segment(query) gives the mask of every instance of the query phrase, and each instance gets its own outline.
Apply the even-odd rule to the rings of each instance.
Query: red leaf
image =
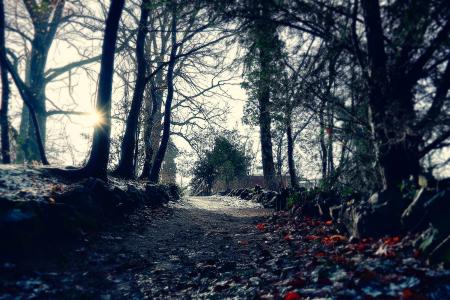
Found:
[[[306,282],[304,282],[306,281],[300,278],[295,278],[290,281],[289,281],[288,285],[295,288],[299,288],[304,286]]]
[[[286,241],[292,241],[293,239],[292,235],[290,234],[286,234],[283,239]]]
[[[427,298],[422,295],[415,293],[412,289],[408,288],[405,288],[402,292],[402,299],[405,300],[426,300]]]
[[[316,253],[313,255],[316,257],[322,257],[326,256],[326,253],[321,251]]]
[[[395,236],[393,237],[389,237],[384,239],[384,244],[389,245],[394,245],[400,242],[401,238],[399,236]]]
[[[345,241],[346,239],[346,237],[341,235],[332,235],[327,237],[326,237],[322,239],[323,244],[327,246],[330,246],[337,242]]]
[[[331,260],[335,262],[337,264],[348,264],[349,261],[343,256],[337,255],[335,255],[331,257]]]
[[[260,223],[256,225],[256,228],[261,231],[264,231],[265,229],[265,224],[264,223]]]
[[[331,220],[329,220],[325,222],[325,225],[329,225],[328,226],[333,224],[333,221]]]
[[[293,291],[289,292],[284,296],[284,300],[298,300],[302,299],[302,296],[296,292],[291,292]]]
[[[366,250],[369,245],[366,243],[361,242],[361,243],[356,244],[355,249],[361,252]]]
[[[306,239],[310,241],[314,241],[315,240],[320,239],[320,237],[316,235],[309,235],[305,237],[307,238]]]

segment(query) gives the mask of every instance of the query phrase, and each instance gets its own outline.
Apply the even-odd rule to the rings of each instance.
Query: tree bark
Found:
[[[328,158],[327,149],[325,141],[325,128],[324,113],[325,103],[322,102],[319,113],[319,124],[320,128],[319,139],[321,158],[321,163],[322,181],[325,181],[327,178],[327,170],[328,170],[327,166]]]
[[[10,147],[9,132],[8,111],[10,90],[9,86],[8,75],[6,65],[3,61],[1,64],[0,62],[1,70],[2,94],[0,113],[1,140],[2,163],[6,164],[11,163]],[[5,47],[5,20],[4,7],[3,0],[0,0],[0,54],[2,61],[6,52]]]
[[[174,68],[176,63],[177,43],[176,33],[177,19],[177,10],[176,3],[173,3],[172,14],[171,37],[172,44],[171,49],[170,58],[168,66],[167,77],[167,96],[165,105],[164,116],[163,132],[160,145],[154,159],[150,173],[149,180],[151,182],[157,183],[159,180],[159,176],[162,164],[170,137],[171,109],[174,91],[173,80],[174,72]]]
[[[334,123],[333,118],[334,120],[333,111],[333,105],[334,104],[329,101],[327,104],[328,107],[327,112],[327,136],[328,134],[327,141],[327,152],[328,158],[327,156],[328,164],[327,162],[328,168],[327,175],[330,179],[334,176],[335,168],[334,164],[333,147],[333,135]]]
[[[1,59],[1,63],[7,68],[13,79],[21,97],[30,114],[30,117],[33,123],[35,137],[41,162],[45,165],[48,165],[49,163],[46,157],[44,145],[43,146],[40,129],[37,116],[33,104],[36,102],[34,98],[32,93],[21,79],[14,68],[8,60],[5,53],[0,53]]]
[[[145,155],[143,168],[142,173],[140,177],[142,179],[149,179],[150,173],[152,167],[152,163],[154,155],[154,146],[152,142],[152,134],[154,131],[155,123],[157,114],[160,110],[160,102],[161,95],[157,89],[152,78],[150,90],[150,94],[147,100],[146,111],[147,117],[144,132],[144,139]]]
[[[266,187],[271,190],[276,190],[277,186],[274,163],[272,141],[271,126],[270,103],[271,64],[273,60],[272,54],[270,50],[274,47],[272,38],[276,33],[276,28],[264,21],[260,21],[256,23],[256,39],[256,43],[259,53],[259,66],[260,70],[258,88],[259,119],[260,135],[262,162],[264,179]],[[267,7],[263,4],[261,15],[266,18],[268,14]]]
[[[34,122],[29,122],[30,118],[22,118],[21,126],[20,148],[22,152],[19,158],[23,157],[25,161],[35,161],[40,159],[39,143],[42,143],[45,149],[46,131],[46,120],[47,122],[45,87],[46,87],[45,70],[49,51],[61,20],[65,4],[65,0],[60,0],[55,5],[53,9],[52,6],[44,6],[44,4],[33,5],[25,1],[25,5],[33,23],[34,31],[34,35],[31,44],[31,52],[26,76],[27,78],[26,83],[29,88],[32,95],[32,104],[39,127],[41,135],[41,141],[38,141],[35,134]],[[24,105],[22,116],[26,114],[27,109]],[[47,10],[52,9],[51,13]]]
[[[145,39],[148,31],[147,27],[149,14],[150,0],[143,0],[141,7],[141,15],[139,23],[139,28],[137,36],[136,47],[137,75],[131,106],[127,119],[125,133],[121,145],[121,153],[118,166],[114,173],[116,175],[125,178],[133,178],[135,175],[133,156],[133,152],[136,147],[136,134],[138,126],[139,115],[142,105],[146,82],[146,75],[147,65],[145,55]]]
[[[367,41],[370,75],[368,84],[369,88],[369,112],[373,135],[377,146],[377,159],[381,168],[383,187],[389,189],[398,189],[402,181],[412,175],[417,175],[420,171],[417,137],[412,136],[408,131],[409,123],[414,116],[412,102],[412,82],[402,82],[401,70],[395,70],[389,74],[387,66],[387,58],[384,46],[384,39],[379,2],[378,0],[363,0],[362,5],[364,13],[364,21]]]
[[[288,118],[286,131],[287,139],[287,154],[289,173],[290,177],[291,185],[292,188],[297,189],[299,188],[298,178],[297,177],[294,158],[294,142],[292,132],[292,122],[289,116]]]

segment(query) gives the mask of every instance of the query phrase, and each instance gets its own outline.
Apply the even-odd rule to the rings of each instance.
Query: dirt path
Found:
[[[33,261],[19,265],[4,263],[2,272],[6,279],[2,282],[4,294],[0,294],[0,299],[7,299],[10,295],[22,298],[94,298],[102,299],[145,298],[209,298],[222,293],[229,286],[229,282],[239,280],[236,276],[240,274],[249,279],[255,271],[254,262],[255,249],[249,249],[249,244],[257,247],[260,237],[255,234],[255,224],[263,217],[267,217],[272,212],[261,208],[256,204],[232,198],[218,197],[192,197],[158,211],[148,210],[132,215],[127,226],[113,227],[110,231],[95,235],[95,240],[86,240],[84,244],[76,249],[54,258],[38,262]],[[240,290],[234,291],[230,290],[226,293],[242,297],[250,297],[254,291]]]
[[[376,240],[364,239],[350,242],[336,230],[336,226],[330,221],[316,220],[303,216],[293,217],[286,213],[280,213],[268,219],[272,212],[261,208],[253,203],[228,197],[193,197],[160,209],[145,209],[131,215],[119,225],[109,227],[108,231],[87,234],[84,241],[57,251],[41,260],[35,253],[31,260],[14,263],[0,261],[0,299],[233,299],[411,299],[450,299],[450,270],[437,266],[428,266],[421,257],[417,256],[411,239],[395,237]]]

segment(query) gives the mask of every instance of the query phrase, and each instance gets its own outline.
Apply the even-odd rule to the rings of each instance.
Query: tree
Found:
[[[54,40],[59,25],[62,19],[64,7],[66,3],[66,0],[52,1],[45,0],[40,3],[29,0],[24,0],[25,7],[31,19],[34,29],[34,34],[31,43],[31,47],[26,84],[30,89],[32,97],[30,100],[33,105],[41,134],[41,142],[37,141],[34,133],[33,123],[29,123],[28,111],[26,105],[23,111],[21,123],[21,140],[26,143],[23,147],[26,159],[30,161],[34,160],[38,160],[38,143],[45,145],[46,121],[47,117],[46,112],[45,84],[46,86],[45,75],[45,67],[47,62],[49,50]]]
[[[125,0],[112,0],[109,9],[104,34],[99,80],[99,84],[96,107],[96,111],[101,117],[101,121],[94,130],[91,153],[87,162],[83,168],[75,170],[63,170],[63,173],[78,177],[86,177],[90,176],[102,178],[106,178],[110,149],[111,121],[111,99],[116,42],[119,23]]]
[[[205,152],[201,159],[197,161],[193,169],[193,178],[191,184],[195,190],[202,189],[206,194],[210,194],[214,183],[218,180],[222,180],[225,184],[226,189],[229,189],[232,181],[236,179],[241,179],[248,175],[250,164],[250,160],[242,150],[234,143],[224,136],[220,136],[215,138],[212,150]]]
[[[419,160],[435,146],[437,146],[450,136],[450,132],[448,128],[425,147],[422,137],[428,135],[429,127],[441,113],[450,85],[450,61],[448,47],[450,39],[450,6],[446,1],[434,4],[427,2],[418,2],[413,5],[406,5],[399,1],[391,4],[390,8],[396,10],[382,14],[379,1],[371,1],[363,0],[362,4],[367,45],[367,58],[370,75],[367,79],[369,94],[370,119],[374,137],[376,142],[378,159],[381,170],[384,187],[390,189],[398,189],[402,181],[412,175],[417,177],[422,170]],[[416,91],[419,81],[431,76],[435,76],[437,71],[437,77],[434,96],[429,110],[425,113],[423,118],[419,119],[415,110]],[[385,43],[385,38],[387,34],[393,38],[395,50],[388,48]],[[390,32],[385,32],[383,21],[389,25]],[[397,26],[392,22],[400,22],[401,26]],[[429,30],[435,31],[433,35]]]
[[[272,120],[271,113],[272,109],[271,104],[271,85],[278,68],[277,61],[280,59],[282,46],[277,34],[277,25],[266,21],[270,16],[271,12],[269,3],[265,1],[257,1],[249,8],[256,12],[256,16],[249,28],[248,35],[249,51],[246,58],[247,72],[245,75],[247,79],[245,86],[257,101],[258,115],[258,124],[260,131],[260,141],[263,171],[266,187],[273,190],[277,189],[278,185],[276,179],[273,155],[271,125]]]
[[[9,126],[8,115],[9,97],[10,91],[9,86],[8,73],[4,59],[6,54],[5,43],[5,20],[4,7],[3,0],[0,0],[0,57],[2,92],[0,112],[1,141],[1,145],[2,161],[5,165],[11,163],[10,145],[9,136]]]
[[[139,116],[143,100],[146,82],[146,77],[147,65],[145,55],[145,42],[148,29],[148,21],[150,6],[150,0],[143,0],[141,6],[141,14],[138,31],[136,45],[136,53],[137,71],[135,87],[133,93],[133,97],[130,110],[127,119],[125,133],[122,140],[120,158],[119,163],[114,173],[120,177],[131,178],[135,176],[134,159],[134,153],[136,146],[136,134],[138,126]]]
[[[156,183],[159,181],[159,175],[169,140],[170,136],[171,114],[172,103],[174,92],[174,85],[173,81],[174,71],[176,61],[177,47],[178,49],[177,38],[177,5],[175,0],[171,5],[172,7],[172,14],[171,37],[171,49],[167,73],[167,95],[165,104],[163,132],[160,145],[154,159],[150,173],[149,180]]]
[[[175,144],[174,144],[172,140],[169,140],[168,146],[164,160],[161,170],[161,182],[164,184],[176,184],[177,166],[175,159],[178,157],[179,151]]]

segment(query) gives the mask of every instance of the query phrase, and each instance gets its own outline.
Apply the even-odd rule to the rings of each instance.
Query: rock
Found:
[[[250,194],[250,191],[248,189],[244,189],[240,194],[240,196],[239,194],[240,198],[246,200]]]
[[[265,191],[259,196],[258,201],[260,203],[266,208],[275,208],[276,204],[276,200],[278,195],[278,193],[274,191]]]
[[[169,194],[165,190],[162,186],[158,185],[148,184],[145,188],[145,192],[148,198],[147,203],[149,205],[155,206],[158,205],[169,202],[170,200]]]
[[[329,208],[329,212],[330,218],[334,221],[338,222],[342,211],[343,205],[334,205]]]
[[[443,261],[448,267],[450,264],[450,235],[449,235],[441,241],[431,252],[429,256],[431,262],[438,262]]]
[[[428,224],[429,218],[428,213],[425,212],[425,205],[429,199],[433,197],[433,193],[425,188],[421,188],[416,194],[412,202],[406,209],[403,213],[401,217],[401,221],[403,228],[409,231],[416,231],[424,228]]]
[[[340,203],[339,199],[335,197],[326,197],[328,198],[318,200],[316,204],[319,214],[323,220],[324,219],[328,220],[331,218],[330,211],[330,207],[331,207]]]
[[[442,190],[437,193],[430,199],[424,204],[424,211],[428,214],[430,223],[442,232],[450,233],[450,222],[448,213],[450,210],[450,189],[446,190]]]
[[[309,200],[311,201],[305,201],[301,207],[301,213],[307,216],[312,217],[318,217],[320,216],[320,212],[319,209],[314,200]]]
[[[428,256],[429,254],[433,252],[433,251],[447,236],[434,227],[433,226],[429,226],[418,238],[415,242],[415,245],[423,254]]]
[[[368,201],[356,204],[354,202],[346,204],[342,213],[341,222],[343,223],[350,235],[360,238],[363,237],[380,237],[386,235],[392,235],[398,233],[401,227],[400,219],[406,205],[399,191],[385,190],[380,192],[373,194]]]

